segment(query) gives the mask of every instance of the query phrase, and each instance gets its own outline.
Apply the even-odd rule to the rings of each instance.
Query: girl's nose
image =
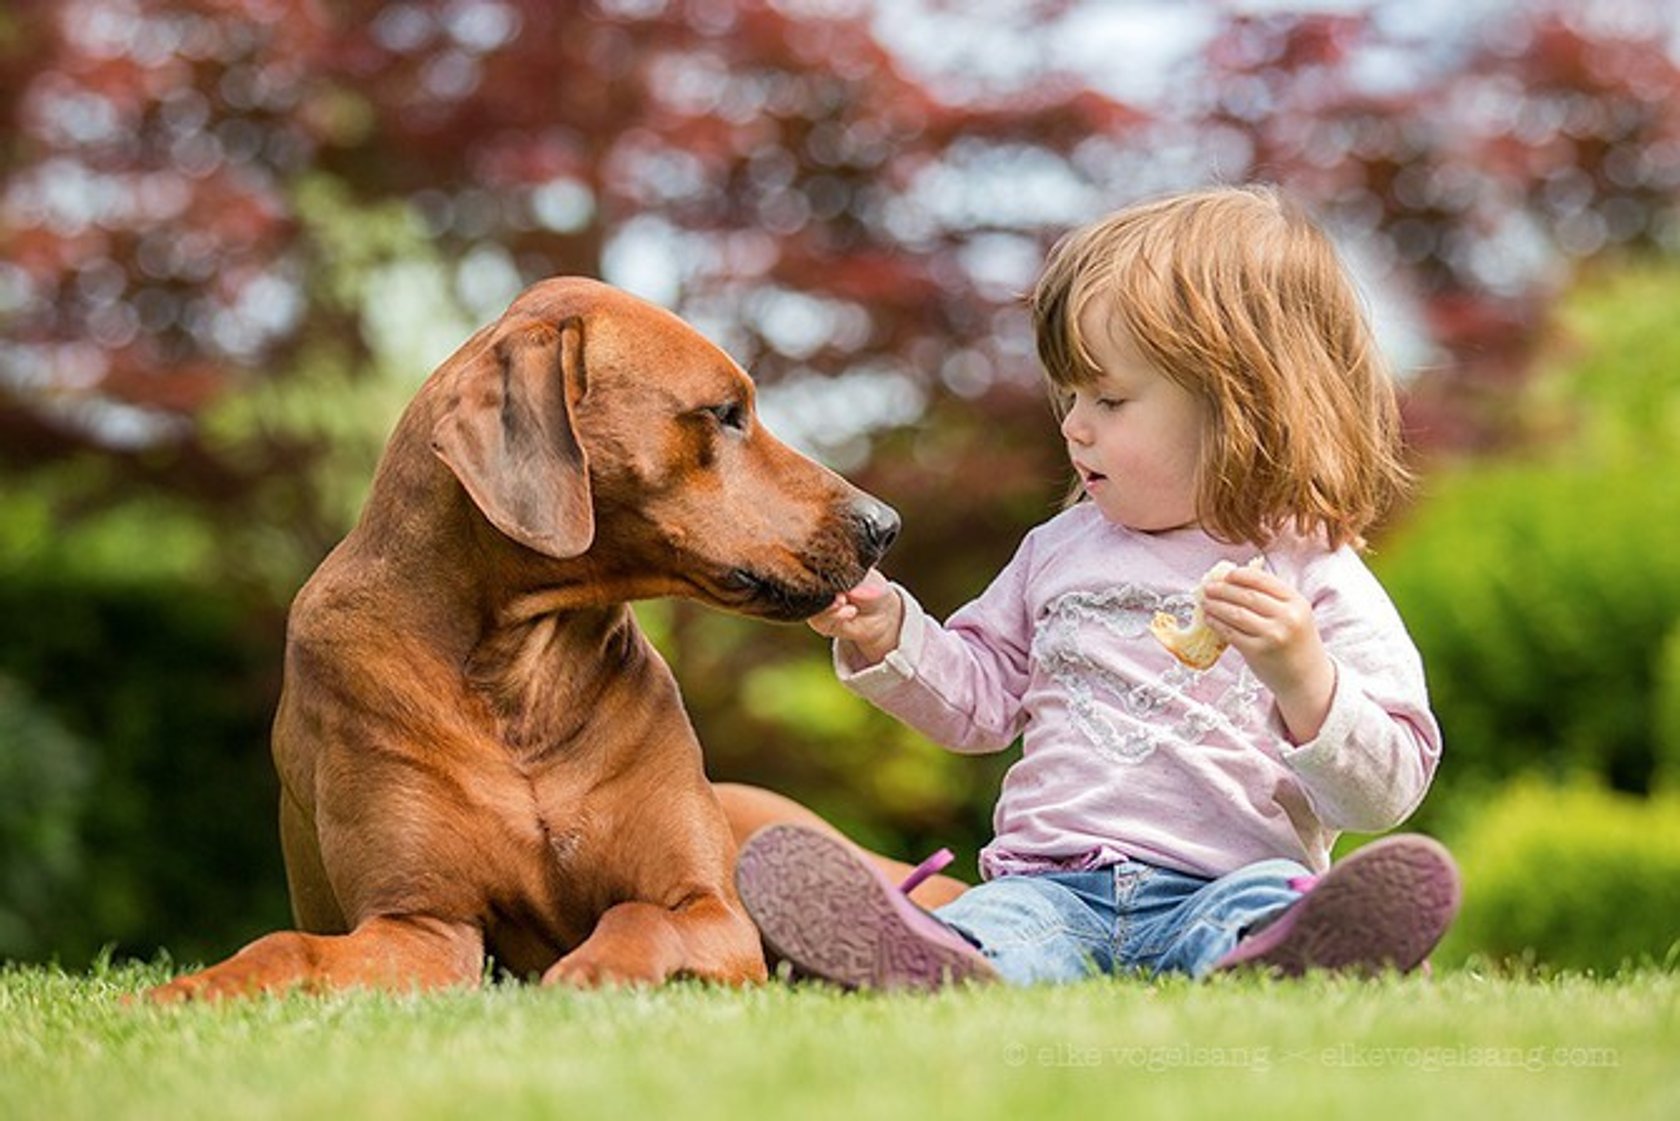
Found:
[[[1088,435],[1089,430],[1079,406],[1077,402],[1068,409],[1062,419],[1061,426],[1061,433],[1067,441],[1084,445],[1089,442]]]

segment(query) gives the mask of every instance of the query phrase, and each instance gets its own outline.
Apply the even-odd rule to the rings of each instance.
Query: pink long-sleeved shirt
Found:
[[[1158,609],[1189,618],[1192,588],[1216,561],[1248,562],[1257,549],[1223,544],[1196,529],[1144,535],[1113,524],[1084,502],[1034,529],[987,591],[940,626],[900,587],[906,610],[897,648],[877,664],[860,668],[856,648],[837,643],[835,665],[847,687],[956,752],[995,753],[1023,737],[1023,756],[1007,773],[994,815],[995,838],[980,855],[983,875],[1096,867],[1131,859],[1212,878],[1264,859],[1287,858],[1322,872],[1340,830],[1375,832],[1400,824],[1422,800],[1439,760],[1442,740],[1429,706],[1420,657],[1386,593],[1356,554],[1285,537],[1264,551],[1266,566],[1307,598],[1337,674],[1331,707],[1315,740],[1293,744],[1270,696],[1233,648],[1202,673],[1182,667],[1149,635],[1148,624]]]

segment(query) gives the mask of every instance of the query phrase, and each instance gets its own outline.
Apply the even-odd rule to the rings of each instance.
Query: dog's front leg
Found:
[[[407,991],[473,985],[479,981],[484,961],[482,935],[475,926],[422,916],[380,916],[367,919],[346,935],[319,935],[287,930],[262,937],[219,965],[174,980],[150,991],[148,999],[160,1003],[209,1000],[301,989],[318,992],[355,988]]]
[[[589,938],[547,970],[542,979],[544,985],[560,983],[583,987],[619,984],[655,984],[676,976],[688,976],[734,984],[761,981],[767,976],[758,932],[742,909],[715,894],[694,898],[673,909],[641,901],[622,902],[605,911]]]

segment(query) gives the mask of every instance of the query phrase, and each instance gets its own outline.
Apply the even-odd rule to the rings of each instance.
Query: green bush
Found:
[[[51,937],[62,932],[66,919],[64,897],[82,875],[86,861],[81,838],[91,771],[86,748],[15,681],[0,675],[0,959],[46,956],[52,949]]]
[[[1680,794],[1680,625],[1676,625],[1668,634],[1658,657],[1655,693],[1655,732],[1656,764],[1655,787],[1664,793]]]
[[[1671,310],[1680,299],[1680,268],[1641,264],[1595,275],[1562,303],[1552,329],[1550,364],[1510,406],[1532,437],[1526,454],[1431,473],[1410,518],[1383,542],[1373,564],[1400,608],[1424,656],[1446,748],[1440,779],[1421,816],[1424,823],[1449,824],[1511,777],[1535,773],[1554,781],[1592,780],[1629,793],[1648,793],[1680,762],[1680,433],[1680,341]]]
[[[18,692],[0,700],[0,786],[19,780],[21,789],[0,791],[0,925],[6,913],[16,917],[14,936],[0,940],[0,956],[81,965],[109,946],[148,958],[166,945],[181,961],[217,958],[287,917],[275,822],[278,790],[266,745],[276,686],[271,651],[280,649],[279,621],[255,616],[248,606],[211,590],[164,579],[93,582],[77,575],[13,572],[0,582],[0,618],[5,620],[6,641],[0,643],[0,676],[21,683]]]
[[[1432,804],[1439,800],[1477,801],[1509,777],[1535,772],[1560,781],[1586,777],[1635,794],[1650,790],[1657,768],[1657,697],[1665,646],[1680,617],[1680,471],[1514,466],[1440,477],[1410,523],[1386,543],[1374,563],[1424,656],[1435,711],[1443,727],[1447,750]]]
[[[1615,972],[1628,965],[1675,965],[1680,959],[1680,799],[1670,796],[1642,799],[1587,786],[1559,787],[1535,781],[1515,783],[1490,803],[1452,845],[1464,873],[1466,902],[1436,961],[1456,965],[1475,955],[1494,963],[1515,962],[1547,968]]]

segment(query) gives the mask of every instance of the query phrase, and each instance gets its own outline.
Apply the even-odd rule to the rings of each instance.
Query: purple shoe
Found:
[[[843,840],[803,826],[784,824],[764,827],[748,839],[739,852],[735,874],[738,893],[769,947],[803,973],[850,988],[932,990],[957,981],[996,979],[996,970],[970,943],[907,898],[907,887],[893,885],[859,851]],[[910,887],[933,873],[944,855],[939,853],[910,876]]]
[[[1215,965],[1215,969],[1268,968],[1287,976],[1300,976],[1312,968],[1371,976],[1390,968],[1405,974],[1427,963],[1426,958],[1445,933],[1460,906],[1461,890],[1457,869],[1447,850],[1434,840],[1417,834],[1384,838],[1355,851],[1324,874],[1301,883],[1307,893],[1272,922],[1247,937]]]

